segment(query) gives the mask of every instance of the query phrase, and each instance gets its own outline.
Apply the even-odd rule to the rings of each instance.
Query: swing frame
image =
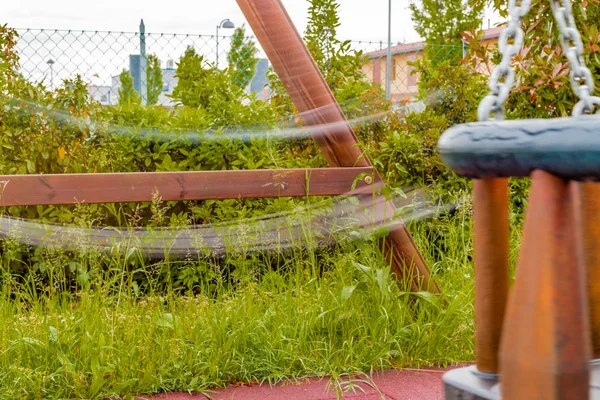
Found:
[[[280,0],[236,0],[306,125],[325,127],[325,132],[313,136],[330,167],[318,169],[229,171],[210,171],[159,173],[32,175],[0,175],[0,206],[67,204],[83,203],[142,202],[151,201],[153,192],[157,190],[164,200],[192,200],[249,198],[353,195],[363,204],[378,204],[375,214],[383,218],[381,222],[392,227],[380,246],[398,282],[407,283],[414,291],[427,290],[439,294],[439,287],[431,278],[429,268],[402,220],[394,216],[396,209],[392,201],[384,201],[382,194],[376,194],[378,200],[373,203],[373,193],[368,188],[381,188],[384,184],[379,174],[361,149],[357,138]],[[368,216],[360,215],[368,221]]]
[[[440,151],[446,164],[459,174],[473,179],[473,206],[474,232],[476,360],[475,366],[451,372],[445,375],[447,399],[459,399],[467,393],[485,393],[481,399],[496,399],[500,391],[503,399],[588,399],[590,394],[590,379],[597,385],[592,376],[592,359],[600,357],[600,245],[600,184],[595,182],[600,179],[600,116],[584,116],[576,118],[549,120],[494,121],[459,125],[446,131],[440,140]],[[515,281],[511,289],[509,270],[509,177],[530,177],[532,181]],[[569,136],[569,145],[561,145],[553,139]]]
[[[502,63],[495,70],[490,81],[491,93],[480,104],[479,122],[455,126],[444,133],[439,142],[440,152],[447,166],[459,175],[473,179],[476,358],[476,365],[448,372],[444,377],[447,400],[467,398],[480,399],[586,399],[599,397],[600,377],[598,365],[594,360],[600,357],[600,219],[600,169],[600,116],[582,116],[600,104],[600,98],[590,96],[594,88],[593,79],[581,56],[583,47],[571,13],[570,0],[552,0],[552,8],[560,29],[562,46],[571,64],[571,83],[580,100],[575,107],[572,118],[503,121],[503,104],[512,86],[514,74],[508,61],[520,51],[524,35],[520,26],[531,2],[510,0],[511,21],[501,42]],[[532,182],[515,280],[511,288],[509,270],[509,181],[510,177],[530,177]],[[487,121],[493,111],[496,115],[496,121]],[[508,37],[515,40],[515,45],[508,45]],[[506,77],[506,83],[498,84],[501,76]]]

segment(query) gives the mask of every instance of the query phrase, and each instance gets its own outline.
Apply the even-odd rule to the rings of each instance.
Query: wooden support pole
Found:
[[[594,358],[600,358],[600,184],[591,182],[578,184],[578,196],[581,218],[581,222],[583,253],[584,263],[587,271],[591,322],[592,345]]]
[[[330,166],[339,167],[370,166],[370,162],[360,148],[358,140],[342,111],[286,11],[280,0],[236,0],[296,107],[303,115],[304,122],[309,126],[335,123],[337,127],[314,137]],[[405,226],[394,226],[386,240],[386,253],[392,258],[393,270],[402,278],[412,274],[413,286],[438,292],[437,286],[430,279],[429,269]],[[388,204],[386,208],[392,217],[395,209],[392,204]],[[380,176],[375,173],[375,183],[381,182]]]
[[[479,372],[496,375],[499,371],[499,351],[506,304],[508,295],[509,269],[509,215],[508,192],[508,179],[481,179],[473,181],[473,193],[475,264],[475,311],[476,347],[476,364]]]
[[[579,236],[573,191],[566,182],[559,178],[538,170],[532,174],[533,184],[526,216],[523,240],[515,284],[509,299],[502,337],[501,352],[501,386],[502,398],[508,400],[569,400],[573,399],[584,400],[589,398],[589,386],[591,349],[589,316],[585,270],[577,240]]]

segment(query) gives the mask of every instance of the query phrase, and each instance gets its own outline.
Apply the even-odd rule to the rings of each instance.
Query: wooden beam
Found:
[[[508,293],[509,279],[509,224],[508,179],[483,179],[473,181],[474,244],[475,252],[474,258],[475,270],[475,312],[476,348],[477,368],[479,372],[496,375],[499,371],[499,353],[502,329]]]
[[[589,399],[589,391],[591,349],[590,328],[585,269],[577,240],[580,236],[577,222],[578,218],[572,185],[577,185],[538,170],[532,174],[533,182],[526,215],[523,240],[515,284],[509,298],[502,336],[500,368],[502,399],[552,400]]]
[[[355,180],[362,174],[373,174],[373,168],[368,167],[360,168],[342,168],[262,170],[212,171],[85,174],[43,175],[8,175],[0,176],[0,206],[50,205],[88,203],[148,202],[152,200],[153,191],[157,190],[163,201],[182,200],[210,200],[244,198],[302,197],[307,195],[312,196],[331,196],[349,193]],[[371,188],[362,180],[356,184],[356,190]]]
[[[293,102],[302,115],[304,122],[309,126],[333,124],[335,127],[313,136],[330,166],[339,167],[370,166],[371,162],[361,148],[358,140],[342,111],[280,0],[236,0]],[[391,259],[393,272],[402,280],[413,280],[413,287],[439,293],[439,288],[430,278],[429,268],[405,226],[395,226],[390,232],[383,247],[386,256]],[[395,208],[390,201],[385,208],[393,216]],[[382,184],[381,176],[375,172],[375,183]],[[357,196],[361,201],[368,201],[371,195]]]
[[[587,182],[578,184],[576,198],[579,207],[581,226],[581,240],[584,262],[587,273],[589,296],[593,357],[600,358],[600,184],[593,182]]]
[[[286,90],[296,107],[302,114],[302,118],[308,126],[335,124],[335,127],[313,137],[319,145],[325,158],[331,166],[367,166],[371,163],[358,145],[358,140],[342,111],[280,0],[237,0],[240,7],[253,31],[268,57]]]

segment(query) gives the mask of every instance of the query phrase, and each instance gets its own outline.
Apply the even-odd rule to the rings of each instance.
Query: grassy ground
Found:
[[[282,257],[276,271],[269,265],[257,265],[273,258],[257,257],[237,261],[235,284],[199,282],[195,293],[179,293],[172,289],[139,295],[139,288],[126,268],[116,263],[96,280],[71,294],[58,284],[41,289],[34,279],[17,279],[4,271],[0,296],[0,399],[105,398],[111,396],[177,390],[199,390],[239,382],[277,382],[285,379],[317,375],[339,376],[348,373],[391,368],[442,365],[473,360],[473,297],[472,242],[469,210],[462,210],[450,218],[423,221],[411,224],[410,229],[441,287],[447,306],[430,293],[407,293],[400,290],[371,243],[344,246],[327,252],[297,251]],[[151,277],[155,265],[143,266]]]

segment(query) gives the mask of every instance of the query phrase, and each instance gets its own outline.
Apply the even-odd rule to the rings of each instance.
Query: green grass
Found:
[[[430,265],[443,293],[442,299],[425,292],[409,294],[400,290],[372,243],[350,244],[324,251],[294,251],[281,257],[276,268],[268,263],[272,258],[255,256],[231,261],[236,267],[236,279],[199,281],[194,292],[179,292],[172,286],[141,295],[129,269],[115,261],[110,268],[98,272],[94,280],[74,292],[65,290],[56,271],[49,286],[40,284],[34,274],[9,275],[5,267],[0,296],[0,399],[103,398],[133,393],[146,394],[177,390],[203,390],[238,382],[275,382],[309,376],[334,376],[392,368],[435,366],[473,360],[473,284],[471,223],[465,210],[448,219],[422,221],[411,225],[411,232]],[[141,266],[150,282],[161,275],[153,265]]]

